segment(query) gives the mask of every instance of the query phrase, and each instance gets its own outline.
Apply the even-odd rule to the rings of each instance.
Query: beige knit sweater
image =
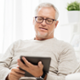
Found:
[[[62,41],[60,41],[55,38],[50,38],[52,39],[42,40],[44,41],[34,40],[20,40],[13,43],[8,49],[5,53],[5,54],[1,60],[0,61],[0,80],[5,80],[6,77],[9,73],[11,69],[12,68],[17,66],[17,59],[20,58],[21,55],[30,56],[34,56],[47,57],[51,57],[51,62],[49,72],[47,76],[47,80],[65,80],[65,77],[66,75],[71,73],[75,71],[74,70],[78,67],[78,63],[76,59],[74,51],[71,45]]]

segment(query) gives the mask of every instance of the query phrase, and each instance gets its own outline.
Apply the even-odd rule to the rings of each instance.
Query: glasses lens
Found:
[[[48,24],[52,24],[53,22],[53,20],[51,19],[46,19],[46,23]]]
[[[43,17],[37,16],[35,18],[36,22],[40,23],[44,22],[42,21],[45,20],[46,24],[52,24],[54,20],[55,21],[57,20],[49,18],[44,19]]]
[[[37,17],[39,16],[35,17],[37,22],[42,23],[43,19],[42,17]]]

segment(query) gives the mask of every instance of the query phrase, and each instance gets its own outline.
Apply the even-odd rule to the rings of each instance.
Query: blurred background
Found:
[[[54,4],[57,8],[59,12],[59,19],[58,17],[59,23],[56,29],[55,30],[55,37],[60,40],[62,40],[69,43],[74,47],[75,51],[79,56],[80,53],[80,11],[76,11],[79,12],[79,13],[76,14],[78,19],[76,20],[76,18],[73,14],[74,10],[71,14],[71,12],[67,10],[67,7],[68,3],[74,2],[75,1],[80,2],[80,0],[0,0],[0,54],[4,54],[4,53],[6,50],[14,41],[22,39],[23,40],[29,39],[33,39],[35,36],[34,28],[33,23],[34,12],[37,5],[44,2],[48,2]],[[72,15],[73,15],[73,17],[69,17]],[[70,13],[71,15],[68,14]],[[75,19],[76,21],[74,21]]]

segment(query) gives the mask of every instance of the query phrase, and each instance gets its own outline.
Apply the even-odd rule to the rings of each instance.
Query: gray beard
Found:
[[[43,35],[40,34],[40,32],[36,32],[38,33],[36,34],[38,38],[44,39],[49,35],[46,33]]]

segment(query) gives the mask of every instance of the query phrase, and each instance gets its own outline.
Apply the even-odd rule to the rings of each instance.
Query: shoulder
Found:
[[[19,48],[19,47],[27,45],[29,42],[30,44],[30,40],[18,40],[14,42],[13,42],[11,46],[15,49]]]
[[[57,42],[60,46],[61,47],[65,48],[66,47],[72,47],[73,49],[73,46],[69,43],[62,40],[60,40],[56,39],[56,44]]]
[[[60,49],[61,53],[68,52],[72,52],[70,53],[74,52],[73,53],[75,52],[73,47],[70,43],[60,40],[56,39],[56,43],[57,45]]]

